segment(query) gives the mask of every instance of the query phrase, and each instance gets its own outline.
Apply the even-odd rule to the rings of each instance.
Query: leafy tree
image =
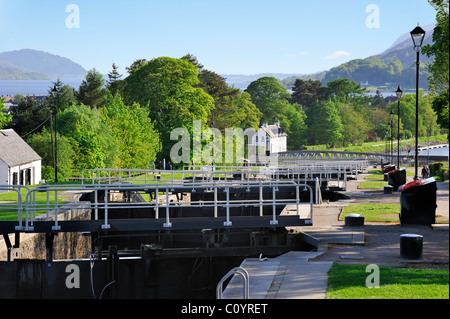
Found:
[[[85,80],[83,80],[79,88],[78,97],[78,101],[83,104],[88,105],[92,107],[97,107],[101,106],[104,101],[106,90],[104,86],[105,82],[102,74],[94,68],[87,73]]]
[[[437,122],[437,117],[432,107],[433,98],[430,94],[426,94],[421,89],[419,92],[419,116],[418,120],[419,126],[419,136],[427,136],[427,129],[430,128],[432,133],[438,133],[439,129]],[[402,97],[400,105],[400,119],[403,126],[403,130],[407,130],[411,132],[415,132],[416,106],[415,94],[407,94]],[[394,102],[387,107],[386,111],[388,115],[392,111],[397,114],[398,103]],[[395,117],[394,119],[394,125],[397,125]],[[386,121],[389,122],[390,118]]]
[[[59,114],[58,115],[58,133],[70,138],[74,141],[74,150],[77,155],[74,160],[75,166],[77,170],[97,168],[116,167],[118,153],[115,140],[111,128],[102,121],[99,110],[82,104],[78,105],[74,104]]]
[[[292,88],[293,92],[292,95],[291,102],[300,104],[305,111],[315,100],[322,100],[324,92],[324,88],[320,81],[311,79],[307,80],[300,79],[296,79],[294,86]]]
[[[130,73],[135,70],[139,68],[143,65],[144,65],[149,62],[145,59],[137,59],[128,67],[126,67],[127,72]]]
[[[252,82],[245,91],[250,94],[253,102],[261,112],[262,114],[261,122],[273,122],[276,117],[281,118],[284,113],[285,108],[288,106],[290,97],[291,97],[288,91],[280,84],[276,78],[272,77],[262,77],[257,80]]]
[[[130,106],[126,106],[123,102],[119,94],[113,96],[109,93],[104,107],[100,109],[102,119],[112,131],[113,138],[116,142],[115,146],[118,152],[116,167],[121,168],[145,169],[149,168],[149,164],[155,160],[158,147],[158,136],[154,129],[154,125],[148,116],[148,112],[135,103]]]
[[[366,139],[369,127],[368,123],[364,117],[362,113],[356,111],[352,104],[345,103],[340,103],[340,114],[343,127],[342,134],[342,141],[344,145],[351,143],[354,145],[358,142],[362,142]]]
[[[4,128],[12,119],[12,115],[8,113],[7,112],[6,108],[4,107],[4,103],[5,99],[4,98],[0,98],[0,129]]]
[[[57,174],[63,178],[71,176],[75,171],[75,167],[74,160],[77,156],[73,146],[76,145],[75,141],[68,137],[58,134],[57,133],[58,145],[57,155],[58,159],[58,171],[61,175]],[[42,165],[48,167],[53,167],[54,165],[52,149],[51,139],[50,133],[47,128],[43,128],[42,132],[31,135],[27,140],[27,142],[42,158]],[[54,171],[49,169],[49,174],[42,177],[47,180],[53,180],[54,176]]]
[[[58,78],[56,82],[52,82],[52,86],[49,87],[48,92],[47,98],[44,100],[43,105],[54,113],[55,109],[55,106],[57,106],[58,113],[59,112],[64,110],[75,102],[77,102],[76,95],[77,93],[74,88],[70,87],[71,86],[66,85]],[[56,85],[58,92],[57,97],[53,97],[52,91]]]
[[[448,0],[429,0],[429,2],[436,10],[436,25],[433,32],[433,44],[424,46],[423,51],[428,57],[433,57],[432,62],[428,64],[428,69],[430,73],[428,80],[428,86],[431,92],[435,97],[432,106],[437,115],[437,120],[440,126],[447,131],[448,137],[450,137],[449,128],[449,43],[449,4]]]
[[[434,44],[423,46],[423,53],[432,59],[432,63],[428,63],[428,69],[430,73],[428,80],[429,88],[435,96],[436,95],[449,90],[449,4],[448,0],[429,0],[429,2],[435,9],[437,11],[436,16],[436,21],[437,23],[434,29],[432,38]]]
[[[436,112],[437,116],[437,122],[440,126],[442,128],[447,131],[447,139],[450,139],[449,130],[449,93],[448,91],[440,94],[433,100],[432,105],[433,110]]]
[[[49,121],[50,115],[52,111],[47,103],[43,103],[37,107],[37,102],[35,96],[27,96],[17,95],[13,98],[18,104],[12,108],[11,113],[12,116],[15,121],[13,127],[17,134],[24,136],[31,133],[36,132],[40,132],[45,124],[49,125]]]
[[[342,138],[343,127],[338,107],[333,99],[329,99],[325,101],[316,101],[308,114],[308,118],[310,118],[309,135],[312,144],[326,144],[328,148],[335,147]]]
[[[129,105],[135,102],[148,110],[150,118],[158,124],[157,128],[159,132],[159,122],[161,126],[160,136],[163,147],[162,158],[169,158],[170,149],[175,142],[170,140],[170,133],[173,129],[182,127],[187,129],[192,132],[194,120],[200,120],[205,127],[206,127],[209,114],[214,107],[214,102],[213,98],[198,87],[199,81],[198,77],[199,73],[198,69],[191,63],[185,59],[178,59],[166,57],[156,58],[136,69],[124,80],[121,91],[125,104]],[[160,115],[158,110],[162,110]]]
[[[306,115],[298,104],[292,104],[289,102],[290,96],[289,92],[280,84],[276,78],[272,77],[263,77],[251,83],[246,90],[251,96],[253,102],[262,114],[261,118],[261,122],[273,122],[276,118],[285,129],[285,130],[288,135],[288,140],[287,145],[289,149],[297,148],[303,143],[304,139],[301,137],[305,129],[305,125],[304,121]]]

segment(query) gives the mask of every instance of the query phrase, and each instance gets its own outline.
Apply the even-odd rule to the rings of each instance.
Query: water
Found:
[[[0,80],[0,96],[13,96],[17,94],[26,95],[46,96],[53,87],[53,83],[57,81],[57,79],[52,79],[50,80]],[[79,87],[83,79],[81,78],[64,78],[60,80],[63,82],[63,85],[68,85],[78,90]]]

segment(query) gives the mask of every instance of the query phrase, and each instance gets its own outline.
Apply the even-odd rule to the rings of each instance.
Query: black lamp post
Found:
[[[415,138],[415,161],[414,159],[415,167],[415,173],[414,180],[417,180],[419,175],[418,174],[418,120],[419,110],[418,112],[419,104],[419,81],[420,53],[425,35],[425,31],[418,25],[415,29],[410,32],[413,42],[416,53],[416,109]]]
[[[392,165],[393,161],[393,138],[392,133],[393,129],[393,120],[394,114],[393,110],[391,110],[390,115],[390,120],[391,118],[390,125],[390,151],[391,158],[390,160]]]
[[[398,168],[400,168],[400,100],[402,96],[403,92],[400,88],[400,84],[397,89],[396,93],[398,101],[398,114],[397,112],[398,118],[397,135],[398,139],[397,156],[397,160]]]
[[[54,124],[55,130],[55,168],[54,166],[55,172],[55,183],[58,183],[58,173],[57,175],[58,169],[57,150],[57,104],[58,90],[56,84],[55,85],[51,92],[53,97],[55,98],[55,126]]]

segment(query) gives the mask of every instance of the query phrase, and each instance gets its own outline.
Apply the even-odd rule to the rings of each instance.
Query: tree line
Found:
[[[59,92],[56,98],[52,96],[50,87],[48,97],[37,107],[33,97],[15,96],[18,105],[12,109],[13,127],[43,158],[44,178],[51,179],[55,153],[52,146],[54,122],[56,120],[58,147],[57,157],[60,179],[80,174],[83,169],[104,167],[145,169],[152,168],[153,162],[158,166],[162,159],[170,160],[170,150],[177,141],[171,140],[170,134],[173,129],[183,127],[192,133],[194,120],[200,120],[203,128],[214,127],[222,131],[226,128],[257,128],[264,122],[272,123],[277,119],[288,135],[288,149],[294,150],[301,149],[308,145],[325,144],[330,148],[377,140],[385,140],[387,130],[397,131],[397,102],[389,104],[380,94],[371,97],[356,82],[346,79],[330,80],[325,87],[318,81],[297,79],[290,93],[275,77],[263,77],[253,82],[244,91],[228,86],[225,78],[201,65],[193,55],[188,54],[180,58],[161,57],[150,60],[137,60],[127,68],[128,74],[123,80],[115,63],[106,80],[95,68],[89,71],[78,90],[66,85],[59,80],[54,83]],[[433,97],[420,92],[420,134],[435,134],[441,132],[436,120],[436,115],[432,108]],[[400,129],[402,138],[413,136],[415,99],[411,93],[401,99]],[[394,113],[393,126],[389,126],[391,109]]]

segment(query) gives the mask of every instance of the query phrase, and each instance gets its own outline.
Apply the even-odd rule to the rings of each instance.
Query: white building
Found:
[[[40,183],[41,179],[41,158],[16,132],[12,129],[6,129],[4,130],[0,130],[0,185],[35,185]]]
[[[279,125],[279,121],[275,121],[274,125],[269,125],[265,123],[260,127],[257,133],[253,135],[252,140],[252,145],[256,145],[258,147],[262,147],[265,152],[269,154],[284,152],[287,150],[287,135],[284,128]]]

